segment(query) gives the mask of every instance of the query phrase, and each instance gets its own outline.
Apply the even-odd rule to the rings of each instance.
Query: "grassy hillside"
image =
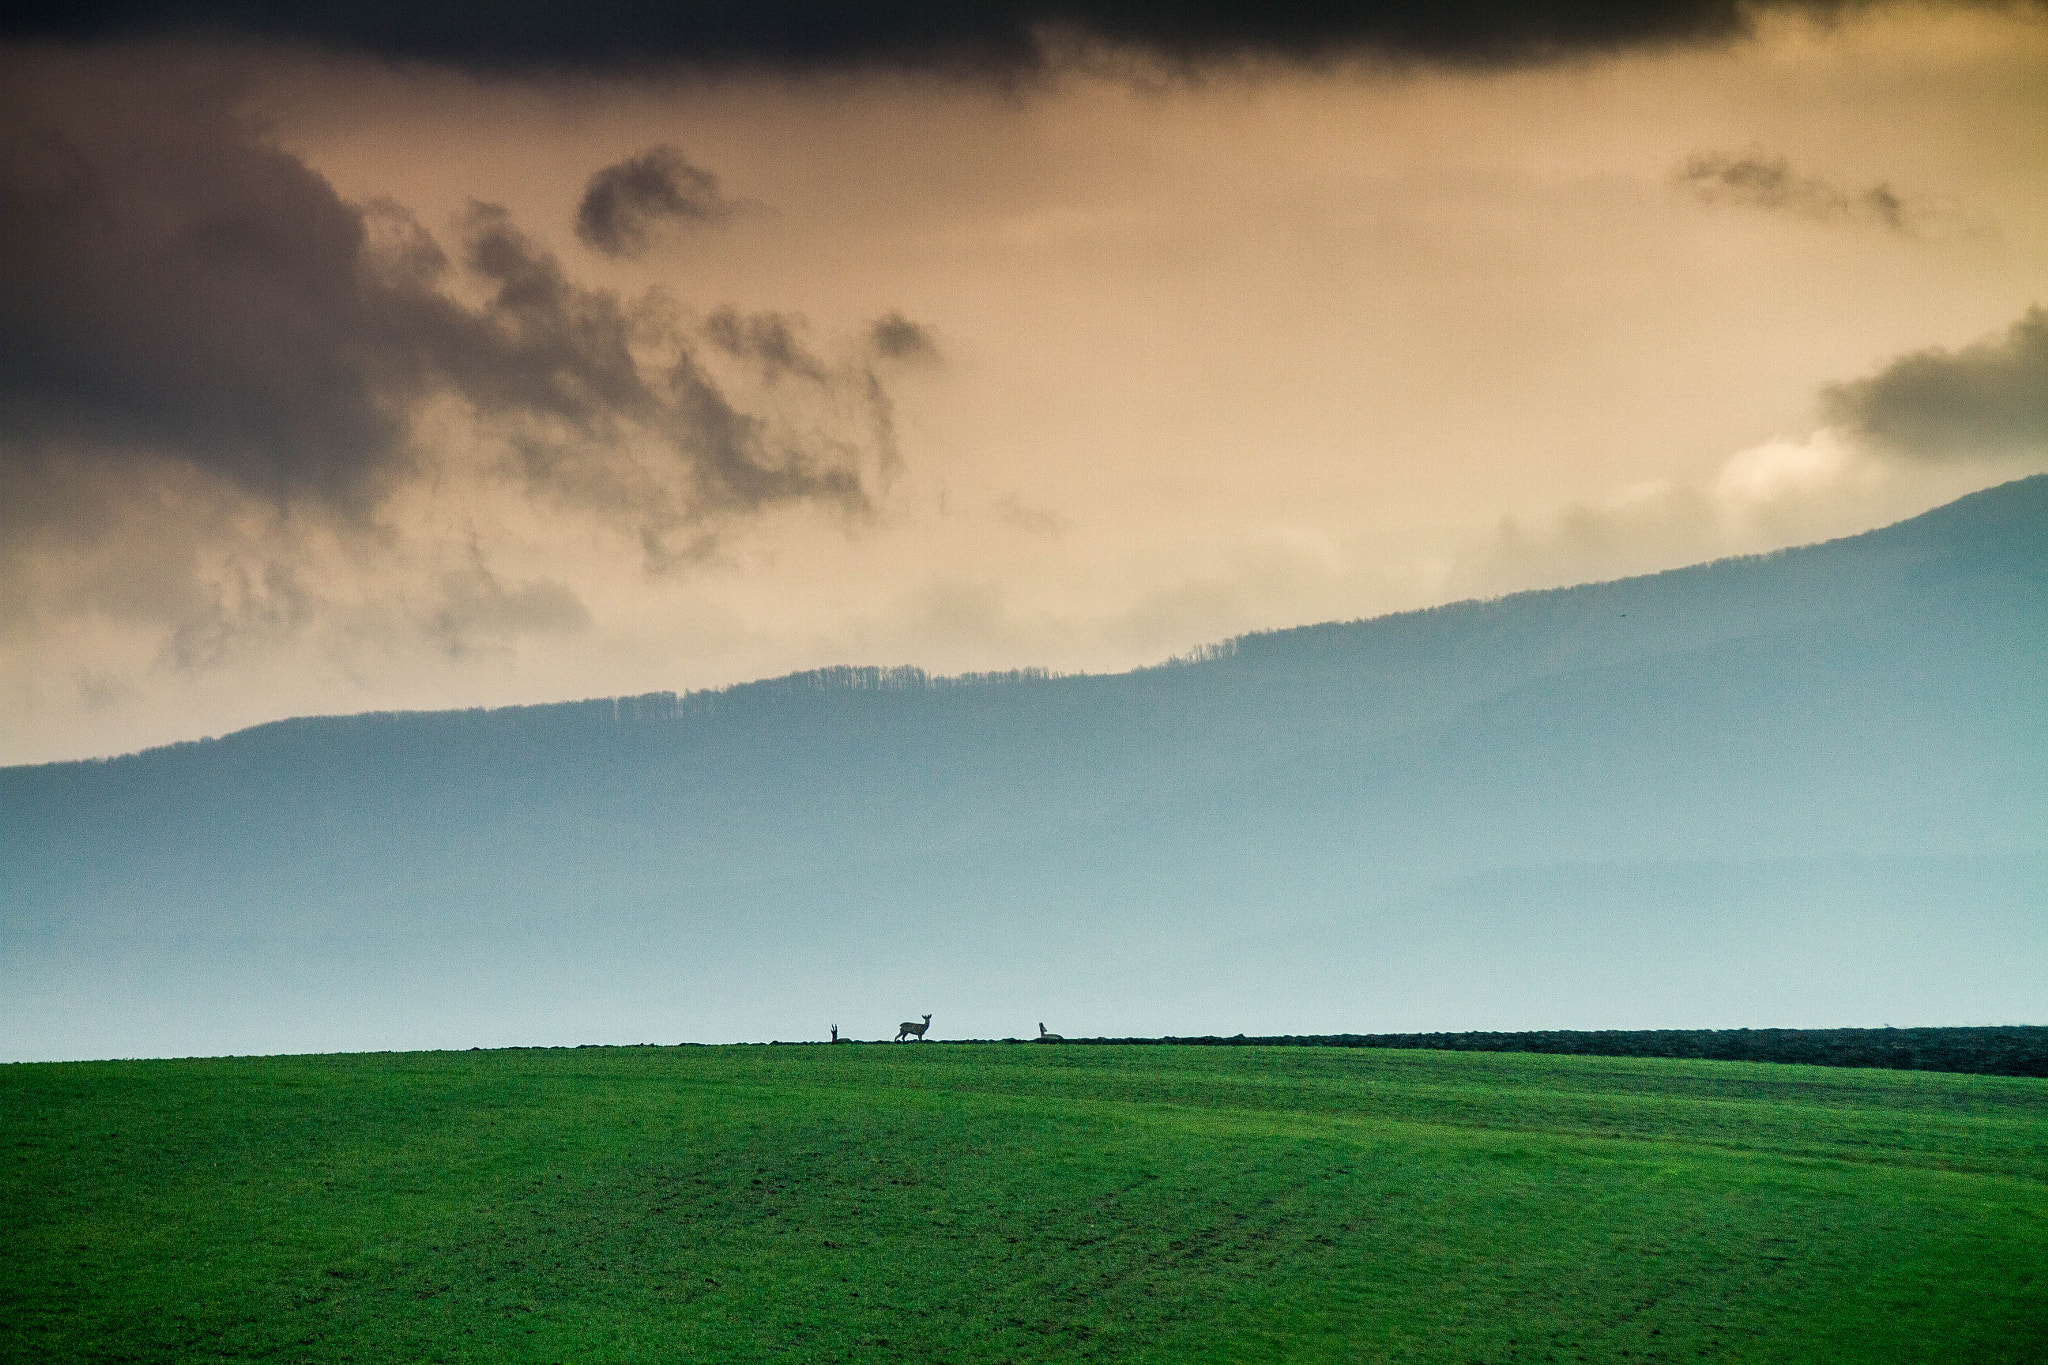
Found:
[[[0,1354],[11,1360],[703,1361],[2039,1361],[2048,1354],[2048,1086],[2039,1080],[1676,1061],[1312,1049],[951,1045],[546,1050],[36,1065],[0,1067],[0,1201],[8,1272],[0,1277]]]

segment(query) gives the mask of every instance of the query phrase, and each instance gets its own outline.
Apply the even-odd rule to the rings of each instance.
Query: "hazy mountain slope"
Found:
[[[1969,1021],[2048,1017],[2048,479],[2034,477],[1860,537],[1632,580],[1246,637],[1207,660],[1114,676],[930,682],[915,674],[844,670],[701,694],[479,712],[296,720],[108,762],[0,769],[0,1050],[27,1055],[647,1037],[809,1036],[833,1021],[870,1033],[929,1008],[949,1033],[1020,1032],[1057,1013],[1078,1033]]]

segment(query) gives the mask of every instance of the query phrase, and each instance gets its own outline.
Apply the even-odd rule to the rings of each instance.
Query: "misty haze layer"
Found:
[[[929,1010],[935,1036],[1071,1035],[2036,1022],[2048,1016],[2048,477],[2033,477],[1865,536],[1643,578],[1241,638],[1194,660],[1112,676],[930,679],[912,670],[834,670],[724,690],[517,709],[296,720],[117,760],[0,770],[0,1053],[13,1058],[591,1042],[882,1036]]]

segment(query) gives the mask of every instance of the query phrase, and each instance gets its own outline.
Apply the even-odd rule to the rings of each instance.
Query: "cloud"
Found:
[[[723,197],[716,174],[690,164],[677,149],[663,144],[601,170],[590,179],[576,215],[576,234],[585,244],[607,256],[622,258],[640,256],[661,240],[693,227],[722,225],[738,211],[739,206]]]
[[[0,33],[10,38],[67,41],[228,35],[479,70],[635,72],[662,69],[805,71],[871,68],[936,70],[1011,78],[1044,70],[1063,53],[1096,46],[1132,49],[1175,64],[1257,59],[1318,63],[1357,57],[1500,66],[1641,47],[1733,41],[1749,34],[1758,13],[1774,9],[1830,18],[1846,7],[1843,0],[1634,0],[1510,0],[1424,6],[1400,0],[1275,0],[1271,3],[1188,4],[1183,0],[992,0],[977,4],[933,5],[917,0],[765,0],[758,4],[649,5],[632,0],[538,0],[497,21],[482,21],[464,6],[268,5],[251,0],[177,0],[146,6],[115,0],[65,4],[26,0],[7,7]]]
[[[714,345],[731,357],[758,365],[766,381],[772,384],[787,374],[819,383],[826,382],[826,366],[807,349],[799,335],[804,326],[802,318],[789,314],[770,312],[747,314],[729,306],[714,310],[704,321],[702,332]]]
[[[260,498],[360,513],[424,458],[411,439],[416,411],[431,398],[458,397],[510,449],[533,484],[586,507],[630,513],[657,539],[720,515],[809,499],[856,510],[867,503],[861,439],[805,437],[806,426],[740,410],[653,296],[637,300],[577,285],[496,206],[474,204],[458,226],[462,283],[484,295],[472,305],[451,292],[457,270],[432,237],[394,205],[350,205],[299,160],[261,140],[221,92],[191,83],[141,83],[105,67],[70,81],[15,61],[0,173],[0,457],[18,470],[70,454],[140,464],[171,457],[214,471]],[[826,368],[802,352],[779,316],[714,315],[713,342],[742,349],[813,388],[819,409],[881,401],[873,377],[858,367]]]
[[[1821,222],[1845,222],[1869,224],[1908,234],[1919,215],[1888,185],[1880,184],[1855,192],[1821,178],[1796,173],[1787,158],[1753,151],[1744,154],[1700,153],[1688,159],[1675,174],[1679,186],[1707,204],[1726,204],[1787,213]]]
[[[1029,504],[1015,493],[996,498],[990,505],[991,511],[999,521],[1027,535],[1058,540],[1071,530],[1071,522],[1059,513]]]
[[[503,648],[505,641],[521,636],[548,634],[574,634],[590,626],[590,615],[581,600],[566,586],[548,579],[531,580],[509,587],[486,564],[481,553],[473,553],[471,563],[442,575],[437,599],[423,616],[424,633],[451,658],[460,658],[490,647]]]
[[[0,631],[35,631],[66,615],[161,625],[159,667],[203,670],[253,649],[326,632],[337,650],[398,630],[462,655],[474,642],[581,628],[582,605],[540,579],[499,581],[481,562],[449,572],[433,538],[478,535],[453,509],[488,505],[502,521],[574,513],[628,542],[655,573],[705,557],[737,522],[790,506],[863,517],[898,463],[891,402],[867,336],[847,338],[837,361],[807,347],[795,315],[718,309],[705,320],[656,291],[635,297],[582,285],[496,205],[471,203],[441,241],[394,203],[354,204],[241,115],[233,82],[135,55],[15,55],[0,64],[0,478]]]
[[[1567,506],[1548,517],[1504,518],[1491,534],[1468,547],[1453,566],[1451,586],[1457,590],[1490,594],[1610,579],[1734,555],[1761,552],[1850,533],[1923,508],[1918,487],[1840,428],[1822,427],[1803,438],[1779,437],[1731,454],[1703,480],[1650,480]]]
[[[1987,338],[1956,352],[1933,348],[1896,359],[1871,376],[1828,389],[1823,400],[1831,418],[1852,428],[1871,444],[1894,453],[1925,461],[2048,450],[2048,310],[2034,305],[2000,337]]]
[[[372,213],[348,205],[296,159],[260,141],[220,91],[196,82],[147,81],[138,89],[109,71],[74,80],[17,60],[5,70],[7,137],[0,144],[0,458],[18,462],[29,451],[86,448],[109,454],[166,453],[214,469],[267,496],[353,500],[403,453],[406,411],[432,383],[430,349],[417,338],[446,331],[460,312],[433,287],[444,263],[422,236],[399,225],[373,235]]]
[[[901,361],[937,361],[939,352],[935,342],[928,329],[905,318],[899,313],[892,312],[873,323],[869,333],[870,343],[877,355],[885,359]]]
[[[73,673],[73,677],[82,708],[89,713],[103,711],[120,705],[134,695],[135,688],[132,680],[120,674],[81,668]]]
[[[652,298],[637,305],[609,292],[580,288],[497,207],[477,203],[464,221],[469,271],[495,289],[482,308],[464,316],[440,360],[458,389],[486,418],[498,418],[526,476],[539,492],[635,522],[655,559],[673,554],[676,534],[698,532],[717,514],[752,513],[780,503],[817,502],[856,512],[870,505],[863,467],[895,458],[893,445],[864,447],[847,439],[806,435],[817,427],[741,410]],[[850,399],[876,414],[886,400],[865,370],[830,371],[792,350],[780,374],[806,380],[820,410]],[[776,337],[787,341],[787,328],[775,319],[765,326],[770,355]],[[635,352],[651,348],[663,357],[651,375]],[[762,330],[735,320],[741,342],[751,344]]]
[[[1564,508],[1548,519],[1504,519],[1491,536],[1467,549],[1452,571],[1454,588],[1491,593],[1616,577],[1734,554],[1758,552],[1850,533],[1912,514],[2005,478],[2048,459],[2048,311],[2036,305],[2000,335],[1955,351],[1932,349],[1897,358],[1867,377],[1826,388],[1819,397],[1826,423],[1802,438],[1781,437],[1735,452],[1704,480],[1646,482]]]
[[[1722,465],[1709,487],[1715,505],[1726,515],[1749,514],[1802,499],[1821,498],[1868,490],[1883,480],[1883,469],[1837,428],[1822,427],[1801,441],[1781,437],[1733,454]]]

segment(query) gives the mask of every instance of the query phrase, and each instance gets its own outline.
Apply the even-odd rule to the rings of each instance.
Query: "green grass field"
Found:
[[[1318,1049],[911,1045],[547,1050],[0,1066],[0,1128],[5,1144],[0,1350],[9,1360],[550,1361],[2014,1361],[2048,1361],[2048,1081],[1705,1062]]]

